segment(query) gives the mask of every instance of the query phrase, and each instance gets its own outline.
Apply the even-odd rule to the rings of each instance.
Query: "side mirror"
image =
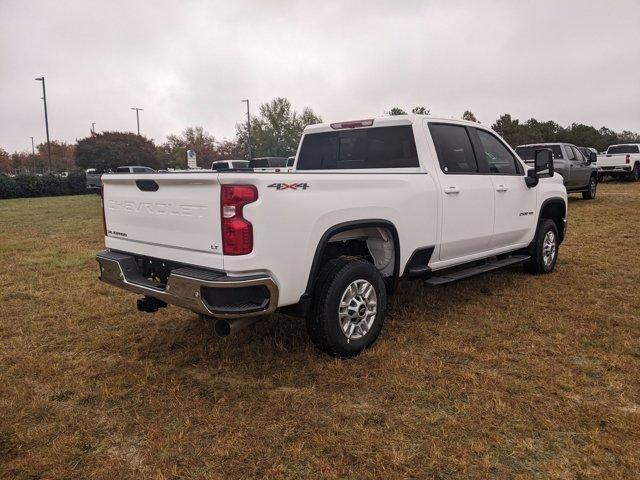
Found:
[[[536,174],[538,178],[545,177],[552,177],[554,174],[554,168],[553,155],[552,150],[548,149],[536,149],[534,155],[534,169]]]
[[[527,175],[525,178],[525,182],[528,188],[531,188],[536,187],[539,181],[538,177],[534,169],[530,169],[527,171]]]
[[[589,156],[588,162],[591,164],[597,162],[597,154],[594,152],[590,151]]]

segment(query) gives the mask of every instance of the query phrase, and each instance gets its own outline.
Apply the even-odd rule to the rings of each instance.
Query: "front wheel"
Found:
[[[552,272],[556,265],[559,246],[559,237],[557,228],[555,222],[549,219],[542,219],[537,230],[535,238],[530,248],[531,259],[525,263],[525,267],[528,272],[535,274],[546,274]]]
[[[597,191],[597,182],[598,184],[596,177],[592,175],[590,178],[588,186],[586,191],[582,192],[582,195],[583,199],[588,200],[595,199]]]
[[[371,263],[361,260],[349,260],[340,258],[329,261],[322,269],[315,287],[311,311],[307,318],[307,330],[312,340],[321,351],[337,357],[354,357],[373,344],[381,331],[384,320],[387,300],[384,280],[380,273]]]

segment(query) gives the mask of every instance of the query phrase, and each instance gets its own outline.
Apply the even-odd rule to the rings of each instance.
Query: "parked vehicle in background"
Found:
[[[598,153],[596,149],[591,147],[583,147],[577,146],[578,149],[582,154],[585,159],[591,158],[591,153],[594,153],[596,156],[596,160],[597,158]]]
[[[121,166],[116,168],[115,173],[155,173],[155,170],[149,167],[143,166]]]
[[[553,272],[566,227],[567,195],[560,176],[554,175],[551,151],[543,148],[534,153],[534,168],[528,167],[496,133],[477,123],[415,114],[306,126],[293,171],[210,171],[139,175],[104,175],[103,206],[106,250],[97,254],[101,280],[145,297],[138,300],[138,309],[151,312],[172,303],[217,320],[213,328],[224,335],[278,309],[285,313],[306,318],[309,336],[323,352],[342,357],[353,356],[372,345],[383,327],[388,295],[394,292],[398,277],[421,278],[427,286],[439,286],[509,265],[524,264],[529,272],[541,274]]]
[[[593,199],[596,197],[598,180],[598,171],[595,163],[597,159],[597,153],[589,151],[589,156],[584,156],[582,152],[574,145],[566,143],[542,143],[536,144],[523,145],[516,147],[515,151],[525,162],[532,165],[534,160],[534,153],[537,149],[546,148],[550,149],[553,154],[554,171],[562,176],[568,193],[582,193],[583,199]]]
[[[233,170],[238,170],[251,168],[249,166],[250,162],[248,160],[238,159],[236,160],[226,160],[214,161],[212,164],[211,169],[216,171]]]
[[[86,170],[85,174],[86,178],[86,189],[95,193],[99,193],[102,185],[101,179],[102,173],[98,173],[96,169],[91,168]]]
[[[625,178],[634,181],[640,181],[640,144],[620,144],[609,146],[605,154],[598,155],[597,159],[598,171],[600,177],[610,176],[616,178]]]
[[[287,157],[258,157],[250,160],[250,168],[255,169],[264,169],[285,168],[287,165]]]

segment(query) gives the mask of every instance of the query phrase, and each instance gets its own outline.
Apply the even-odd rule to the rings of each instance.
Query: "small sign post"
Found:
[[[187,150],[187,163],[188,169],[196,169],[198,168],[196,158],[196,152],[193,150]]]

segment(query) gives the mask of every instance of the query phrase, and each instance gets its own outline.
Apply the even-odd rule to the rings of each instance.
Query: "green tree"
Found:
[[[244,157],[245,153],[243,149],[237,141],[225,139],[219,142],[215,140],[215,137],[199,126],[186,128],[182,133],[169,135],[165,143],[158,147],[158,154],[160,158],[160,163],[172,168],[186,168],[186,154],[187,150],[194,150],[196,154],[197,165],[204,168],[210,168],[212,163],[217,160],[240,159]]]
[[[520,124],[519,120],[512,118],[510,114],[502,114],[491,127],[495,131],[500,135],[513,147],[523,144],[530,143],[530,136],[528,133],[527,129]]]
[[[253,118],[251,124],[251,144],[253,157],[270,156],[291,156],[296,152],[300,138],[305,127],[311,124],[319,123],[323,120],[312,109],[305,107],[300,114],[293,109],[289,100],[280,96],[259,106],[259,115]],[[247,123],[236,124],[236,142],[247,151]]]
[[[402,108],[398,107],[394,107],[389,110],[390,111],[384,112],[387,114],[385,115],[393,116],[402,115],[406,115],[407,113]]]
[[[102,132],[80,140],[77,143],[75,153],[75,161],[78,166],[85,169],[94,168],[101,172],[112,171],[119,166],[130,165],[138,165],[156,168],[160,167],[156,153],[156,148],[153,141],[142,136],[127,132]]]
[[[214,136],[205,131],[201,126],[187,128],[179,134],[172,134],[168,136],[166,142],[159,147],[160,154],[162,159],[160,163],[173,168],[186,168],[186,154],[187,150],[194,150],[196,154],[197,165],[208,169],[216,158],[216,142]]]
[[[475,115],[469,110],[467,110],[463,113],[462,118],[464,120],[465,120],[478,123],[478,121]]]
[[[411,112],[414,114],[430,115],[430,110],[423,106],[417,106],[413,108]]]

